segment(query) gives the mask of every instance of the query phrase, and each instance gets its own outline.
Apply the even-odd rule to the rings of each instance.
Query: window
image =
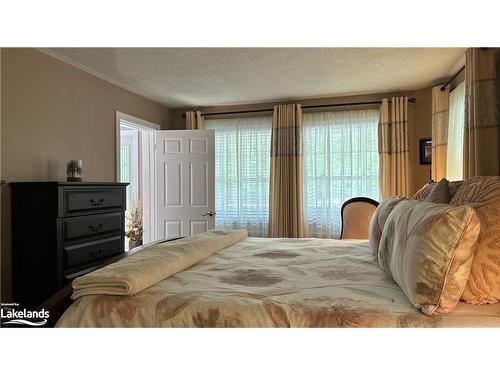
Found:
[[[306,216],[309,237],[338,238],[340,234],[341,223],[340,210],[343,202],[352,197],[359,196],[369,197],[378,200],[379,194],[379,179],[378,130],[379,110],[358,110],[354,111],[304,113],[305,194]]]
[[[215,130],[215,179],[216,217],[216,227],[223,228],[244,228],[248,230],[250,236],[267,236],[268,231],[270,156],[272,117],[244,117],[246,118],[205,119],[205,128]]]
[[[139,141],[140,135],[138,130],[128,126],[122,121],[120,129],[120,181],[130,183],[126,188],[126,205],[127,209],[126,214],[127,219],[126,220],[128,226],[128,218],[130,215],[130,208],[140,201],[139,194],[140,190],[139,161],[140,143]]]
[[[142,210],[143,244],[154,241],[155,239],[155,232],[154,217],[155,219],[154,184],[155,179],[154,170],[154,130],[160,129],[160,126],[132,116],[116,111],[116,139],[117,143],[116,156],[116,163],[117,181],[125,182],[129,183],[126,189],[126,229],[130,227],[132,213],[134,207],[138,207]],[[130,241],[126,241],[126,250],[129,242]]]
[[[450,181],[463,180],[463,149],[464,137],[465,115],[465,84],[461,83],[450,93],[449,100],[448,140],[447,153],[446,178]]]
[[[131,167],[130,158],[130,144],[121,144],[120,165],[120,171],[121,181],[129,183],[130,181],[130,171]],[[127,185],[127,204],[130,200],[129,195],[129,190]]]

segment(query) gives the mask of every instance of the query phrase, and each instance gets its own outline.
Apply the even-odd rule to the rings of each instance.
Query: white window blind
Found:
[[[358,196],[364,196],[378,200],[379,194],[379,175],[378,134],[377,130],[379,117],[379,110],[356,110],[336,112],[316,112],[304,114],[305,193],[306,217],[309,237],[332,238],[338,238],[340,234],[341,223],[340,210],[343,203],[348,199]]]
[[[464,137],[465,115],[465,85],[463,82],[451,92],[449,98],[449,109],[448,132],[447,159],[446,178],[450,181],[463,180],[463,157]]]
[[[248,230],[250,236],[267,236],[268,231],[270,152],[272,117],[246,117],[242,118],[205,119],[205,128],[215,130],[215,175],[216,217],[216,227],[223,228],[243,228]]]

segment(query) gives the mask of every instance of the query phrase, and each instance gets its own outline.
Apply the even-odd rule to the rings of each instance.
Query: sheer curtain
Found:
[[[449,98],[448,143],[447,153],[446,174],[446,178],[450,181],[463,180],[463,159],[464,137],[465,115],[465,85],[463,82],[451,92]]]
[[[223,228],[238,228],[247,229],[250,236],[266,237],[268,233],[270,157],[272,117],[242,117],[244,118],[205,119],[205,129],[215,129],[215,169],[216,227]]]
[[[439,181],[447,176],[446,169],[447,165],[448,145],[449,112],[449,89],[441,90],[441,85],[432,88],[432,150],[431,173],[432,179],[435,181]]]
[[[341,223],[340,210],[343,202],[354,196],[364,196],[379,200],[379,173],[378,132],[379,110],[356,110],[352,111],[304,113],[305,193],[306,219],[309,237],[338,238],[340,234]]]

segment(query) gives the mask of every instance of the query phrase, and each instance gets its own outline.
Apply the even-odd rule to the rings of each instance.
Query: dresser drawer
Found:
[[[76,239],[82,237],[91,236],[114,231],[122,231],[122,212],[114,212],[112,213],[90,215],[67,218],[63,219],[63,240],[66,241]]]
[[[90,242],[74,245],[64,247],[66,269],[83,264],[91,262],[113,255],[121,253],[123,248],[122,242],[123,238],[120,236],[116,236]]]
[[[118,188],[112,188],[102,189],[96,188],[94,189],[63,189],[63,214],[81,213],[85,211],[94,211],[110,209],[125,209],[124,204],[124,189]]]

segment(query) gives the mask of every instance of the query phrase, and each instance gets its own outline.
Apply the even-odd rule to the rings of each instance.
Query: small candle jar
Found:
[[[70,182],[81,182],[82,180],[82,160],[69,160],[67,163],[67,181]]]

